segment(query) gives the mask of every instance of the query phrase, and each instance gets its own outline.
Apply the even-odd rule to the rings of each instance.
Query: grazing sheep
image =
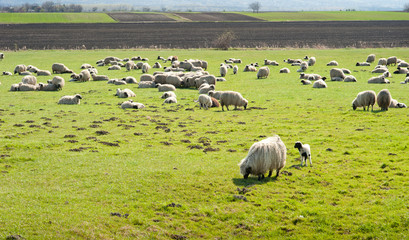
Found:
[[[368,62],[358,62],[357,61],[356,66],[369,66],[372,65]]]
[[[311,83],[311,81],[309,80],[303,80],[305,79],[301,80],[301,83],[304,85],[310,85]]]
[[[21,76],[21,73],[27,71],[27,69],[26,65],[22,64],[18,65],[17,65],[14,70],[14,74],[20,74]]]
[[[406,104],[402,103],[399,103],[397,100],[393,99],[392,98],[389,108],[405,108],[407,107]]]
[[[134,77],[130,76],[127,77],[122,78],[122,80],[126,82],[128,84],[136,84],[138,83],[136,79]]]
[[[257,79],[263,78],[267,78],[268,77],[270,73],[270,69],[267,67],[263,67],[259,68],[259,69],[257,73]]]
[[[118,88],[116,93],[115,96],[119,96],[117,97],[121,98],[136,97],[135,93],[132,90],[128,89],[124,89],[122,90]]]
[[[220,69],[220,75],[221,77],[225,77],[226,75],[228,70],[225,64],[221,64]]]
[[[285,166],[286,162],[286,148],[285,144],[281,141],[280,137],[276,135],[255,143],[251,147],[247,156],[239,162],[240,172],[246,180],[250,174],[258,176],[258,180],[264,179],[264,174],[269,171],[268,177],[271,177],[273,170],[276,170],[276,179],[279,175],[279,171]]]
[[[199,108],[201,109],[202,107],[206,110],[212,106],[212,100],[210,96],[204,94],[200,94],[198,100],[195,100],[195,102],[199,102]]]
[[[238,70],[238,66],[236,64],[233,68],[233,74],[237,74]]]
[[[294,148],[297,148],[300,154],[301,160],[301,164],[299,165],[303,166],[303,161],[305,164],[306,167],[307,165],[307,158],[308,158],[310,163],[310,167],[312,167],[311,153],[309,144],[303,144],[299,141],[297,141],[294,146]]]
[[[387,59],[385,58],[381,58],[378,60],[378,64],[376,65],[382,65],[386,66],[387,64]]]
[[[52,66],[52,73],[55,74],[74,73],[73,72],[73,71],[66,67],[64,64],[60,63],[54,63]]]
[[[382,65],[378,65],[378,67],[377,65],[373,71],[372,69],[372,73],[382,73],[387,72],[389,71],[387,67]]]
[[[150,71],[151,66],[147,63],[143,63],[142,66],[142,73],[148,73],[149,69]]]
[[[226,107],[229,112],[228,106],[230,105],[234,105],[235,107],[234,109],[236,110],[238,106],[243,106],[245,110],[246,109],[248,104],[248,101],[244,98],[242,96],[239,92],[229,91],[225,91],[221,94],[220,99],[220,103],[222,107],[223,112],[224,111],[223,107],[226,106]]]
[[[353,100],[352,104],[353,110],[356,110],[356,108],[361,107],[363,107],[364,112],[366,107],[367,107],[367,111],[369,111],[369,106],[371,106],[373,112],[373,105],[375,104],[376,100],[376,94],[375,92],[371,90],[366,90],[368,91],[363,91],[359,93],[358,93],[357,97]]]
[[[172,91],[176,91],[176,89],[174,85],[168,84],[157,84],[157,85],[159,92],[165,92]]]
[[[165,99],[163,103],[163,104],[168,103],[166,104],[177,103],[177,99],[174,97],[169,97]]]
[[[386,65],[388,66],[392,66],[390,65],[396,66],[396,65],[398,61],[397,57],[395,56],[391,56],[393,57],[389,57],[387,60]]]
[[[389,107],[391,104],[392,98],[390,93],[388,89],[384,89],[380,91],[377,96],[377,103],[381,110],[387,111]]]
[[[136,66],[135,62],[131,61],[127,61],[125,64],[125,67],[127,71],[129,71],[136,68]]]
[[[9,76],[14,75],[12,73],[7,71],[3,71],[2,75],[7,75]]]
[[[224,91],[216,91],[212,90],[208,92],[208,95],[215,98],[215,99],[220,100],[221,96],[223,92]]]
[[[330,77],[332,81],[336,80],[338,78],[344,79],[345,77],[345,75],[342,69],[338,68],[332,68],[330,71]]]
[[[366,62],[369,63],[371,63],[375,61],[375,54],[371,54],[369,55],[368,56]]]
[[[146,107],[141,103],[135,102],[134,103],[131,99],[127,101],[126,101],[121,104],[121,108],[124,109],[128,108],[137,109],[141,109]]]
[[[154,68],[160,68],[158,69],[162,68],[161,64],[159,62],[155,62],[155,64],[151,67]]]
[[[316,81],[315,81],[313,85],[313,88],[327,88],[327,84],[321,79]]]
[[[280,69],[279,73],[290,73],[290,69],[286,68],[281,68],[283,69]]]
[[[308,60],[308,66],[314,66],[316,62],[316,58],[314,57],[310,57]]]
[[[210,107],[220,107],[220,103],[219,102],[216,98],[212,97],[210,97],[212,101],[212,106]]]
[[[257,71],[256,67],[255,67],[251,65],[246,65],[243,71],[244,72],[256,72]]]
[[[161,97],[163,99],[165,99],[169,97],[173,97],[176,98],[176,94],[172,91],[167,91],[169,92],[164,92]]]
[[[370,78],[368,81],[369,84],[388,84],[391,82],[387,79],[386,79],[384,75],[380,75],[380,76]]]
[[[113,65],[109,67],[108,70],[121,70],[121,67],[118,65]]]
[[[154,81],[142,81],[144,82],[139,82],[138,85],[139,85],[138,88],[156,88],[156,84],[157,85]]]
[[[59,99],[58,104],[69,104],[71,105],[76,104],[80,104],[80,99],[82,99],[82,96],[79,94],[77,94],[73,96],[66,95],[68,96],[64,96]]]
[[[168,75],[166,78],[166,84],[170,84],[178,88],[179,87],[181,87],[183,83],[183,81],[179,76],[173,75]]]
[[[331,60],[328,64],[327,62],[327,66],[338,66],[338,62],[334,60],[332,62]]]
[[[34,76],[24,76],[21,81],[23,84],[27,84],[36,85],[37,83],[37,78]]]
[[[344,78],[344,82],[357,82],[357,80],[354,76],[350,75],[349,75]]]

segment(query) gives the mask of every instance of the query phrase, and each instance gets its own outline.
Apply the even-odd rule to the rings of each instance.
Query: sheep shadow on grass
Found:
[[[252,185],[259,185],[264,184],[270,182],[274,182],[278,180],[279,180],[280,176],[278,178],[274,176],[269,178],[270,177],[265,177],[264,179],[258,180],[258,177],[256,176],[250,176],[250,177],[246,179],[242,178],[232,178],[233,182],[236,186],[240,186],[245,187]]]

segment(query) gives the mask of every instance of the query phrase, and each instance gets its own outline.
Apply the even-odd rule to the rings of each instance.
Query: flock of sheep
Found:
[[[171,56],[166,59],[158,55],[157,62],[151,67],[147,58],[137,57],[122,59],[111,56],[96,61],[97,67],[108,66],[108,70],[116,71],[125,68],[127,72],[138,69],[142,71],[139,82],[133,77],[129,76],[121,79],[111,79],[105,75],[98,75],[98,70],[90,64],[82,64],[80,73],[76,73],[61,63],[54,63],[51,67],[51,71],[39,69],[33,66],[17,65],[14,70],[14,74],[24,75],[20,83],[12,84],[10,91],[60,91],[65,85],[65,80],[60,76],[55,76],[46,83],[38,83],[34,73],[38,76],[50,76],[54,74],[70,74],[70,81],[84,82],[89,81],[105,81],[109,84],[120,85],[137,84],[139,88],[156,88],[162,93],[163,104],[177,103],[177,97],[175,93],[177,88],[194,88],[198,89],[199,97],[194,101],[199,103],[199,108],[207,109],[221,106],[223,111],[230,106],[247,108],[248,102],[238,91],[216,91],[216,82],[226,81],[225,77],[231,68],[234,74],[238,74],[239,68],[236,64],[241,64],[242,60],[231,58],[220,64],[220,77],[213,75],[206,71],[208,66],[207,61],[195,59],[179,61],[178,56]],[[243,159],[239,165],[241,174],[246,178],[250,175],[255,175],[262,179],[268,170],[270,178],[274,169],[277,175],[285,165],[286,159],[286,147],[278,136],[274,136],[253,144],[246,158]],[[377,103],[382,110],[387,110],[392,107],[401,108],[406,108],[405,104],[394,100],[388,90],[384,89],[377,94],[371,90],[360,92],[351,104],[354,110],[359,107],[369,111],[369,107]],[[368,79],[368,83],[391,83],[385,78],[391,76],[388,67],[393,66],[397,67],[393,74],[406,74],[406,78],[401,84],[409,83],[408,63],[395,57],[388,58],[380,58],[372,73],[380,73],[381,75]],[[313,85],[313,88],[327,88],[326,77],[312,73],[304,73],[308,68],[316,63],[316,58],[307,56],[302,59],[287,59],[283,62],[292,66],[298,66],[302,85]],[[356,82],[356,78],[352,75],[350,70],[338,67],[337,61],[330,61],[326,66],[334,66],[329,73],[329,79],[333,81]],[[264,59],[264,66],[260,67],[258,63],[252,63],[245,66],[243,72],[256,72],[257,79],[270,77],[270,66],[279,66],[278,62],[272,60]],[[298,149],[301,157],[301,165],[307,165],[307,157],[312,167],[310,146],[297,141],[294,147]],[[77,94],[70,96],[63,96],[57,104],[80,104],[81,95]],[[129,108],[136,109],[145,108],[144,104],[129,99],[120,105],[123,109]],[[135,93],[128,88],[122,89],[118,88],[115,95],[119,98],[129,98],[136,97]],[[376,59],[375,54],[370,54],[365,62],[358,62],[355,66],[370,66]],[[283,74],[290,73],[289,68],[285,67],[278,71]],[[163,67],[159,61],[171,63],[169,67]],[[3,75],[12,75],[12,72],[3,72]],[[0,53],[0,59],[4,59],[4,54]],[[151,75],[151,69],[158,69]]]

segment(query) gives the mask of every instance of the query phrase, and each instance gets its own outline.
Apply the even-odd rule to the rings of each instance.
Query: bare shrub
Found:
[[[224,50],[228,50],[231,44],[231,43],[236,37],[235,33],[231,31],[225,31],[216,38],[213,42],[214,47]]]

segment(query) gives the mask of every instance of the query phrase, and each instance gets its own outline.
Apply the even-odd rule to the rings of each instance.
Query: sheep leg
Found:
[[[270,170],[268,175],[269,179],[272,175],[272,170]]]
[[[262,181],[260,180],[264,179],[264,174],[260,174],[258,177],[258,181]]]
[[[276,170],[276,174],[275,178],[277,178],[279,175],[280,169],[278,169]]]
[[[302,158],[302,162],[305,162],[305,166],[307,166],[307,157],[308,157],[306,152],[304,152],[304,154],[303,152],[301,156]]]
[[[247,172],[244,176],[244,179],[247,179],[249,175]]]
[[[309,157],[310,167],[312,167],[312,163],[311,156],[310,154]],[[369,111],[369,106],[368,109]]]

